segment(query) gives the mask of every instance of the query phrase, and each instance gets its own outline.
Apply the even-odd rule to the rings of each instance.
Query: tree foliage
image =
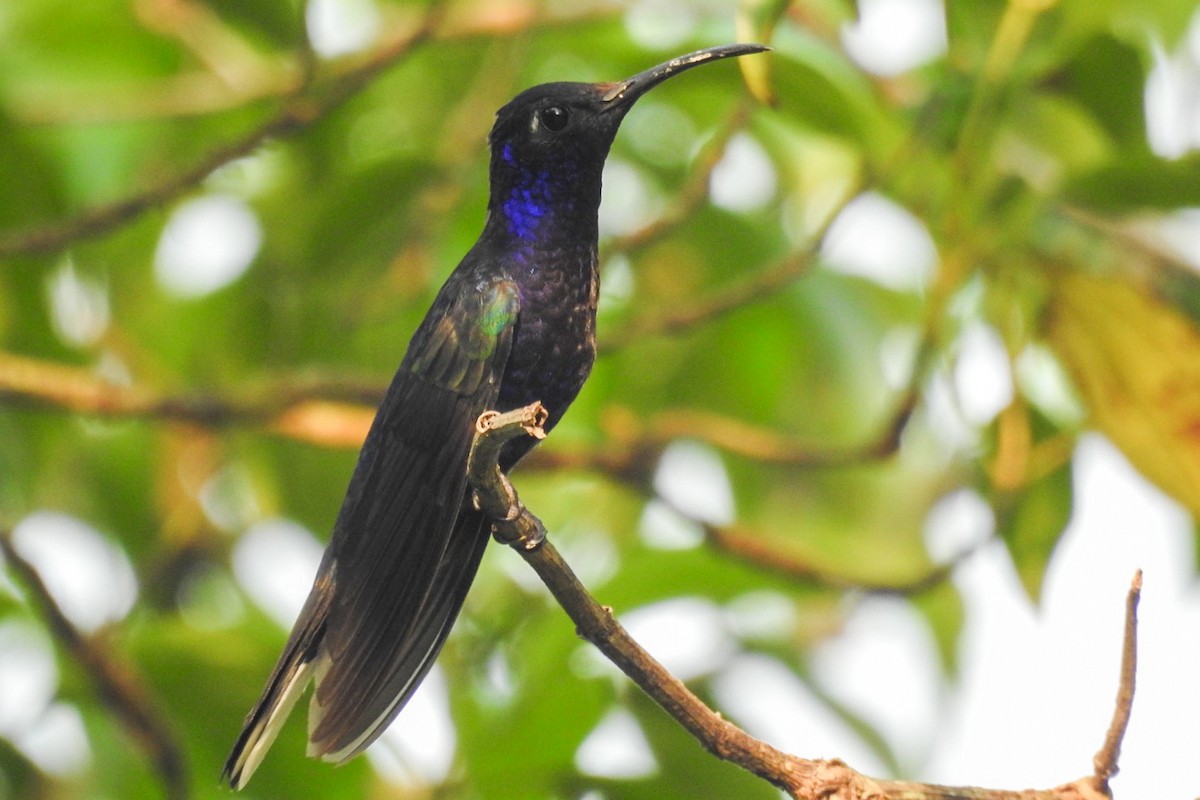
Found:
[[[35,567],[34,512],[65,514],[132,564],[137,598],[95,635],[71,613],[57,626],[17,568],[0,585],[0,664],[51,643],[58,664],[43,707],[26,719],[0,713],[0,797],[127,798],[159,796],[171,770],[156,747],[178,751],[175,796],[219,797],[218,768],[286,635],[234,569],[243,541],[266,520],[288,520],[323,539],[331,525],[374,403],[439,284],[481,230],[487,190],[486,135],[493,111],[523,87],[546,80],[615,80],[679,52],[739,36],[773,44],[771,60],[696,70],[647,96],[624,124],[606,173],[600,359],[586,389],[549,441],[520,470],[517,483],[599,598],[622,615],[661,601],[699,598],[725,612],[733,650],[766,655],[815,689],[806,654],[837,630],[856,600],[877,591],[907,594],[934,634],[949,679],[961,620],[956,594],[923,542],[925,519],[940,497],[964,487],[983,497],[1032,597],[1071,510],[1070,456],[1075,439],[1092,428],[1106,434],[1144,474],[1194,513],[1200,512],[1200,316],[1195,273],[1161,240],[1159,223],[1200,202],[1200,160],[1157,156],[1148,146],[1143,97],[1156,46],[1174,47],[1192,14],[1192,2],[947,0],[945,53],[893,77],[868,72],[843,44],[857,9],[846,1],[680,5],[679,19],[653,20],[653,3],[379,2],[375,37],[357,52],[330,56],[298,0],[103,0],[81,3],[17,0],[0,12],[0,517]],[[410,789],[416,796],[475,797],[774,797],[771,787],[705,755],[640,696],[591,662],[559,609],[521,578],[519,561],[490,552],[442,663],[457,743],[447,778]],[[338,771],[302,758],[303,722],[294,719],[248,791],[256,797],[407,797],[360,760]],[[628,711],[644,730],[659,770],[636,781],[587,776],[575,764],[581,742],[614,707]],[[53,712],[79,717],[91,756],[59,776],[29,739]],[[1001,401],[980,411],[966,400],[980,341],[992,352]],[[887,765],[911,770],[868,723],[829,700]],[[748,601],[786,607],[772,627],[735,624]],[[845,246],[882,253],[884,269],[867,276]],[[872,206],[929,249],[898,247]],[[130,696],[167,732],[161,736],[128,720]],[[130,693],[106,688],[85,653],[114,669]],[[711,700],[720,659],[688,682]],[[63,631],[83,628],[82,651],[67,646]]]

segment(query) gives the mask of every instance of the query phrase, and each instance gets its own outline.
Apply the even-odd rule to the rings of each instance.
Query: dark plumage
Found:
[[[291,709],[311,679],[317,683],[309,714],[309,755],[340,763],[361,752],[388,726],[429,670],[458,614],[488,540],[489,526],[472,505],[464,470],[477,416],[488,409],[507,410],[540,400],[550,412],[545,430],[552,429],[581,388],[594,362],[597,297],[597,220],[603,165],[622,118],[638,97],[665,79],[700,63],[765,50],[759,45],[735,45],[690,53],[616,84],[551,83],[525,90],[499,111],[491,134],[491,190],[484,232],[445,283],[416,332],[368,434],[310,594],[258,704],[251,711],[223,771],[226,782],[241,789],[261,761]],[[510,442],[500,461],[508,470],[533,446],[532,438]]]

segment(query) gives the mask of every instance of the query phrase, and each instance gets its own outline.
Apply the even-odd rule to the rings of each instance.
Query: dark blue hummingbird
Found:
[[[702,63],[764,51],[761,45],[743,44],[711,48],[684,55],[616,83],[549,83],[526,90],[498,111],[491,134],[490,197],[483,233],[442,287],[412,339],[367,436],[310,593],[260,700],[250,713],[224,769],[224,778],[234,789],[244,786],[267,752],[293,705],[312,681],[316,685],[309,712],[309,755],[341,764],[375,740],[400,711],[433,664],[459,612],[489,538],[489,521],[474,508],[466,478],[466,463],[477,417],[486,410],[509,410],[540,400],[550,413],[543,428],[551,430],[580,391],[595,358],[595,319],[598,295],[597,221],[603,165],[622,119],[640,96],[666,79]],[[502,450],[501,467],[508,471],[536,443],[524,436]]]

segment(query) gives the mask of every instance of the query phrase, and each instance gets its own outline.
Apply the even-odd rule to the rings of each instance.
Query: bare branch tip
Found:
[[[523,426],[527,434],[532,437],[539,440],[546,438],[546,433],[544,427],[548,420],[549,414],[548,410],[542,405],[540,401],[536,401],[523,409],[526,413],[525,422]]]
[[[529,435],[539,439],[545,438],[544,426],[549,416],[547,409],[537,400],[527,406],[504,412],[492,410],[485,411],[477,418],[475,426],[477,434],[482,435],[516,426]]]
[[[1143,581],[1143,574],[1140,568],[1135,571],[1127,597],[1119,687],[1112,719],[1103,744],[1093,760],[1095,778],[1103,788],[1107,788],[1107,781],[1118,773],[1120,750],[1131,716],[1136,684],[1137,656],[1137,608]]]
[[[478,434],[484,434],[493,429],[495,420],[500,416],[500,412],[493,410],[488,410],[479,415],[476,421],[475,429]]]

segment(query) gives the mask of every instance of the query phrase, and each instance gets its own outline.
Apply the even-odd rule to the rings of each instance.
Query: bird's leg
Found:
[[[534,549],[541,545],[545,537],[544,527],[527,512],[510,480],[499,467],[498,460],[501,449],[505,443],[521,435],[528,435],[540,439],[545,437],[543,426],[549,413],[538,401],[528,406],[508,412],[486,411],[476,421],[476,433],[468,459],[468,480],[472,488],[472,497],[475,508],[487,515],[492,521],[493,536],[502,543],[524,549]]]

